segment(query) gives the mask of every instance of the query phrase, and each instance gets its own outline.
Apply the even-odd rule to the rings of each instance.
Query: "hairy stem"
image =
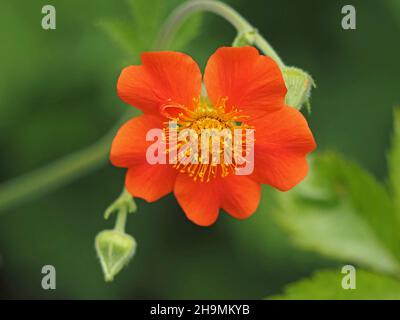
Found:
[[[237,31],[238,35],[256,31],[256,29],[249,23],[240,14],[230,7],[222,2],[210,0],[193,0],[187,2],[176,8],[166,21],[158,37],[157,42],[156,49],[167,48],[171,42],[175,33],[183,23],[191,14],[202,11],[208,11],[216,14],[222,17],[230,23]],[[283,62],[279,56],[269,43],[261,35],[256,32],[254,36],[254,43],[265,55],[269,56],[276,61],[281,69],[285,66]]]
[[[109,146],[111,138],[106,138],[102,139],[94,145],[69,155],[44,167],[20,177],[11,180],[5,183],[0,186],[0,213],[4,212],[4,210],[13,208],[15,205],[20,204],[31,199],[39,197],[47,193],[48,191],[53,190],[72,181],[76,178],[96,169],[106,162]]]
[[[118,212],[115,226],[114,230],[121,232],[121,233],[125,233],[125,228],[127,216],[127,212],[126,210],[122,210]]]

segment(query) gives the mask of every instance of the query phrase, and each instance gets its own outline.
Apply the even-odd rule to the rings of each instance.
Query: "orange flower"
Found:
[[[118,95],[123,101],[140,109],[144,114],[129,121],[120,128],[112,144],[110,160],[115,166],[128,168],[125,185],[127,189],[133,196],[152,202],[172,192],[188,218],[198,225],[207,226],[215,222],[221,208],[234,217],[243,220],[255,212],[260,200],[262,182],[283,191],[291,189],[305,177],[308,169],[306,155],[317,147],[305,119],[301,113],[285,104],[286,87],[280,70],[277,65],[271,58],[261,55],[252,47],[244,47],[238,48],[224,47],[219,49],[209,58],[203,78],[209,99],[201,98],[202,78],[198,65],[190,56],[177,52],[150,52],[141,54],[142,65],[125,67],[120,75],[117,86]],[[154,143],[145,139],[148,131],[155,128],[166,129],[168,119],[174,119],[180,128],[192,128],[197,132],[205,128],[218,128],[238,129],[254,128],[254,171],[249,175],[235,175],[236,164],[197,164],[188,166],[173,164],[149,164],[146,158],[146,149]]]

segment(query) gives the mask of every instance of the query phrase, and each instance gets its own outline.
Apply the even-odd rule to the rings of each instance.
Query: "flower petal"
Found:
[[[261,191],[260,184],[256,182],[249,177],[232,175],[222,178],[218,177],[208,182],[204,182],[194,181],[193,178],[186,174],[178,174],[174,188],[174,193],[177,200],[189,220],[201,226],[208,226],[212,224],[217,220],[219,213],[219,209],[222,208],[229,214],[234,217],[240,219],[244,219],[252,215],[258,206],[261,195]]]
[[[163,121],[161,117],[145,114],[130,120],[121,127],[113,141],[111,148],[110,159],[114,166],[124,167],[128,167],[128,171],[126,177],[125,185],[129,193],[136,197],[141,198],[149,202],[155,201],[164,196],[172,191],[177,171],[170,164],[149,164],[146,159],[146,152],[148,147],[155,142],[146,140],[146,136],[149,130],[163,128]]]
[[[171,192],[172,192],[175,181],[177,170],[170,165],[166,164],[156,164],[152,165],[145,162],[144,163],[133,166],[129,168],[126,177],[125,184],[126,188],[131,195],[135,197],[144,199],[148,202],[154,202]]]
[[[151,115],[141,115],[130,120],[123,125],[118,131],[113,141],[111,147],[110,158],[112,165],[120,167],[129,167],[135,164],[140,163],[140,164],[146,161],[146,151],[149,145],[155,142],[151,141],[146,141],[146,135],[149,130],[156,128],[163,128],[163,120],[159,117]]]
[[[201,74],[198,66],[194,60],[189,56],[183,53],[168,51],[162,52],[149,52],[141,54],[142,66],[130,66],[123,69],[117,83],[117,91],[119,96],[123,101],[140,109],[146,113],[158,114],[163,104],[182,105],[188,108],[192,107],[193,98],[198,98],[201,92]]]
[[[215,106],[220,98],[227,98],[226,104],[228,108],[234,107],[243,111],[243,113],[252,117],[259,117],[269,112],[277,110],[283,107],[286,93],[287,91],[282,74],[278,66],[274,60],[266,56],[260,55],[255,47],[242,47],[238,48],[230,47],[221,47],[209,58],[205,71],[204,80],[210,100]]]
[[[195,181],[187,174],[179,174],[176,179],[174,190],[175,197],[185,213],[188,219],[201,226],[208,226],[214,223],[218,217],[219,211],[219,205],[220,201],[219,196],[220,189],[219,188],[218,179],[214,179],[209,182],[203,182]]]
[[[308,170],[306,155],[317,147],[313,136],[303,115],[298,111],[291,107],[285,106],[285,107],[251,123],[255,128],[254,169],[253,177],[259,182],[268,184],[282,191],[289,190],[305,178],[307,174]]]
[[[258,207],[261,197],[261,188],[260,184],[254,181],[254,180],[247,176],[230,175],[222,179],[221,181],[223,192],[223,196],[221,206],[228,214],[238,219],[245,219],[252,215]]]

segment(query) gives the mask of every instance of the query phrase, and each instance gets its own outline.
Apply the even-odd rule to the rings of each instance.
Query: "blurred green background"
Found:
[[[270,216],[267,192],[265,202],[249,220],[240,221],[223,214],[214,226],[207,228],[198,227],[186,219],[173,196],[168,196],[156,203],[150,204],[137,200],[138,212],[128,218],[127,231],[139,241],[137,255],[112,283],[105,283],[94,249],[94,237],[98,231],[113,227],[113,221],[105,221],[102,216],[104,209],[119,195],[124,177],[124,171],[108,165],[72,183],[41,198],[0,213],[0,298],[135,299],[141,298],[178,299],[253,299],[280,293],[285,285],[311,274],[322,267],[334,267],[342,265],[294,247],[286,234]],[[130,108],[120,101],[115,92],[116,80],[123,66],[137,62],[138,51],[124,50],[109,37],[101,26],[103,21],[131,21],[131,8],[126,1],[45,1],[1,0],[0,21],[0,182],[21,175],[96,141],[111,128],[123,112]],[[392,108],[399,103],[400,11],[399,1],[354,1],[233,0],[228,2],[254,25],[271,43],[286,63],[307,70],[316,80],[317,86],[312,95],[312,114],[308,117],[320,150],[336,150],[360,164],[384,182],[387,175],[385,153],[389,146],[392,127]],[[197,60],[202,67],[217,47],[230,44],[235,36],[234,29],[220,18],[207,13],[202,21],[201,32],[183,49]],[[57,30],[45,31],[41,28],[41,7],[46,4],[53,4],[57,11]],[[47,264],[55,265],[57,272],[57,290],[44,291],[41,287],[41,267]],[[357,29],[346,31],[341,28],[341,8],[346,4],[353,4],[357,11]],[[147,0],[148,14],[157,16],[160,20],[165,17],[155,1]]]

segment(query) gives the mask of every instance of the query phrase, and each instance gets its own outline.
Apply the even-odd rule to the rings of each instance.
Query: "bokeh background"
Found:
[[[105,283],[94,249],[94,236],[101,230],[113,227],[113,219],[106,221],[102,217],[104,210],[120,193],[125,172],[107,164],[70,184],[39,198],[0,212],[0,298],[69,299],[135,299],[139,298],[180,299],[256,299],[280,293],[285,285],[311,274],[322,267],[338,267],[339,263],[294,247],[286,234],[270,215],[267,197],[258,211],[248,220],[240,221],[223,214],[214,226],[206,228],[196,226],[186,219],[173,196],[168,196],[156,203],[149,204],[137,199],[138,212],[128,218],[127,231],[139,241],[137,255],[112,283]],[[101,138],[128,108],[115,94],[116,80],[122,67],[137,60],[142,47],[133,45],[123,48],[110,38],[104,27],[104,21],[132,21],[132,8],[127,1],[44,1],[0,0],[0,182],[29,172],[69,153],[85,147]],[[316,80],[317,86],[312,95],[312,114],[307,116],[316,138],[319,150],[335,150],[362,165],[382,181],[386,179],[387,171],[385,154],[390,142],[393,106],[400,103],[399,77],[400,71],[400,8],[399,1],[351,1],[233,0],[228,2],[254,25],[271,43],[286,63],[307,70]],[[202,67],[217,47],[230,44],[235,35],[233,28],[219,17],[207,13],[203,17],[200,33],[182,50],[192,55]],[[41,28],[41,7],[46,4],[53,4],[57,11],[57,30],[45,31]],[[46,264],[55,265],[57,272],[57,290],[41,290],[41,267]],[[353,4],[357,11],[357,29],[346,31],[341,28],[341,8],[346,4]],[[164,10],[157,1],[147,0],[148,17],[156,15],[161,22],[173,5]]]

